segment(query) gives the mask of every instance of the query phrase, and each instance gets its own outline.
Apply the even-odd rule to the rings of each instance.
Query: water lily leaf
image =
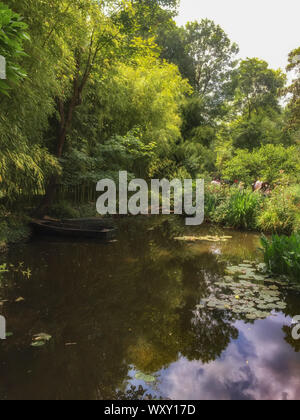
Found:
[[[52,338],[52,336],[44,333],[39,333],[41,334],[38,334],[34,336],[34,340],[38,342],[40,341],[44,341],[47,342],[51,340]]]
[[[267,265],[265,263],[261,263],[256,266],[258,267],[256,267],[258,271],[263,273],[267,273],[268,269]]]
[[[155,377],[151,375],[147,375],[141,372],[138,372],[135,376],[136,379],[139,380],[143,381],[148,383],[155,382],[156,378]]]
[[[18,303],[24,302],[26,300],[22,297],[20,297],[16,299],[15,302]]]
[[[46,342],[44,341],[38,341],[34,342],[30,345],[33,347],[41,347],[45,346]]]
[[[257,319],[257,315],[253,313],[254,314],[250,313],[252,314],[247,314],[246,317],[247,319],[252,320],[256,320]]]
[[[276,304],[276,307],[279,309],[286,309],[287,305],[287,304],[283,302],[280,302]]]

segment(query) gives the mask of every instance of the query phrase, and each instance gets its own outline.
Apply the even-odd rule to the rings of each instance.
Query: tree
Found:
[[[267,62],[254,58],[249,58],[241,62],[237,75],[237,83],[235,103],[236,108],[240,110],[247,115],[250,120],[255,111],[257,115],[262,109],[264,112],[269,108],[280,112],[279,99],[280,91],[283,87],[286,81],[286,77],[280,69],[276,71],[269,68]]]
[[[268,144],[283,144],[287,146],[294,144],[292,136],[284,130],[285,126],[285,114],[269,109],[266,113],[262,108],[259,113],[253,113],[250,119],[247,114],[239,116],[230,123],[228,127],[231,135],[232,145],[236,148],[246,149],[250,150]]]
[[[63,163],[64,169],[63,183],[67,183],[72,186],[85,184],[94,185],[100,178],[115,177],[120,168],[138,177],[148,178],[150,169],[160,156],[167,161],[174,148],[175,143],[180,137],[180,104],[189,88],[187,82],[182,80],[176,66],[160,61],[156,53],[147,57],[137,57],[126,63],[116,63],[114,67],[106,70],[102,76],[101,82],[89,85],[86,90],[87,100],[75,111],[73,127],[68,136],[68,141]]]
[[[15,83],[20,81],[27,75],[18,63],[20,57],[24,56],[23,46],[23,42],[29,40],[29,36],[26,31],[27,30],[27,26],[19,15],[10,10],[8,6],[0,2],[0,54],[6,59],[6,79],[0,79],[0,94],[4,94],[8,95],[8,92],[11,88],[11,82]]]
[[[156,41],[161,50],[160,54],[161,58],[165,60],[178,66],[180,72],[183,78],[187,78],[192,86],[194,84],[195,74],[194,61],[191,55],[189,55],[189,51],[187,41],[185,28],[177,26],[174,20],[170,20],[164,24],[158,27],[156,37]]]
[[[291,85],[283,92],[291,96],[291,99],[289,103],[288,108],[289,116],[288,127],[291,131],[296,132],[300,130],[300,47],[291,52],[289,55],[289,63],[287,67],[288,72],[294,71],[296,77],[293,81]]]
[[[236,56],[239,50],[237,44],[231,42],[229,38],[220,26],[209,20],[205,19],[200,22],[191,22],[186,25],[186,39],[188,51],[194,62],[194,83],[195,91],[202,97],[207,98],[208,102],[215,106],[223,103],[230,91],[233,71],[237,65]]]
[[[168,24],[171,18],[176,15],[179,2],[179,0],[129,0],[126,2],[119,0],[120,6],[112,16],[114,23],[123,30],[126,35],[137,36],[139,35],[145,39],[156,35],[158,29]]]
[[[112,23],[109,17],[104,14],[104,3],[99,3],[89,0],[83,4],[82,2],[74,3],[66,2],[60,5],[62,12],[62,20],[64,24],[62,28],[63,36],[60,31],[56,21],[53,25],[45,42],[46,44],[51,37],[58,37],[60,47],[64,54],[63,59],[58,62],[58,74],[59,90],[56,98],[57,112],[56,157],[62,158],[67,137],[72,127],[75,110],[81,105],[86,97],[84,92],[88,84],[100,78],[105,68],[111,65],[114,60],[125,58],[127,54],[134,53],[144,46],[139,40],[126,43],[127,39]],[[41,213],[45,211],[53,199],[58,178],[52,177],[48,186],[45,199],[40,209]],[[73,30],[70,30],[70,25],[73,25]]]
[[[55,158],[50,155],[42,143],[41,136],[49,117],[49,109],[53,110],[49,102],[47,79],[48,74],[45,67],[40,75],[37,67],[35,72],[30,71],[32,60],[39,63],[35,56],[31,57],[23,52],[23,46],[26,53],[36,47],[29,41],[27,30],[28,26],[23,21],[21,15],[12,11],[8,6],[15,10],[15,2],[8,2],[9,6],[0,5],[0,23],[1,27],[0,36],[0,53],[5,56],[7,63],[7,80],[0,80],[0,93],[6,93],[0,96],[0,175],[1,197],[4,196],[6,204],[14,203],[19,195],[29,196],[42,193],[46,179],[50,174],[59,172],[59,166]],[[38,86],[43,77],[44,88],[41,92]],[[42,52],[37,58],[42,59]],[[30,77],[25,77],[26,71]]]

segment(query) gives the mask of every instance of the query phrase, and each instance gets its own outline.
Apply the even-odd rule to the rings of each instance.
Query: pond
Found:
[[[192,228],[184,227],[184,219],[158,216],[120,219],[116,239],[109,243],[60,241],[35,239],[29,243],[13,247],[0,261],[12,265],[10,273],[4,275],[0,290],[0,313],[6,317],[8,336],[6,341],[0,341],[0,399],[161,399],[199,400],[205,399],[300,399],[300,342],[291,337],[291,319],[300,313],[300,292],[293,289],[272,288],[282,309],[276,308],[260,319],[249,319],[229,306],[213,308],[202,303],[218,295],[228,267],[261,260],[259,234],[235,232],[211,226]],[[173,239],[191,235],[226,237],[223,241],[182,241]],[[41,342],[41,333],[46,334],[45,342]],[[243,299],[242,295],[233,297],[229,299]],[[32,271],[27,277],[26,270]]]

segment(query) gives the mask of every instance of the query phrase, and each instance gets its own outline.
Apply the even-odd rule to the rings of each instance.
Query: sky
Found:
[[[300,46],[300,0],[181,0],[180,13],[176,20],[179,25],[184,25],[187,21],[200,20],[203,18],[208,18],[213,20],[222,27],[232,40],[240,46],[240,58],[255,57],[266,60],[272,68],[276,69],[280,68],[285,70],[289,52]]]

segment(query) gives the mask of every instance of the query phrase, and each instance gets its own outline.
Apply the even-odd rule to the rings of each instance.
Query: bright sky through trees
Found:
[[[300,39],[300,0],[240,0],[181,0],[180,14],[177,18],[178,24],[182,25],[191,20],[199,20],[203,18],[208,18],[213,20],[221,26],[233,41],[237,42],[240,47],[240,54],[241,58],[252,57],[258,57],[267,61],[272,68],[286,68],[288,57],[288,53],[299,45]]]

